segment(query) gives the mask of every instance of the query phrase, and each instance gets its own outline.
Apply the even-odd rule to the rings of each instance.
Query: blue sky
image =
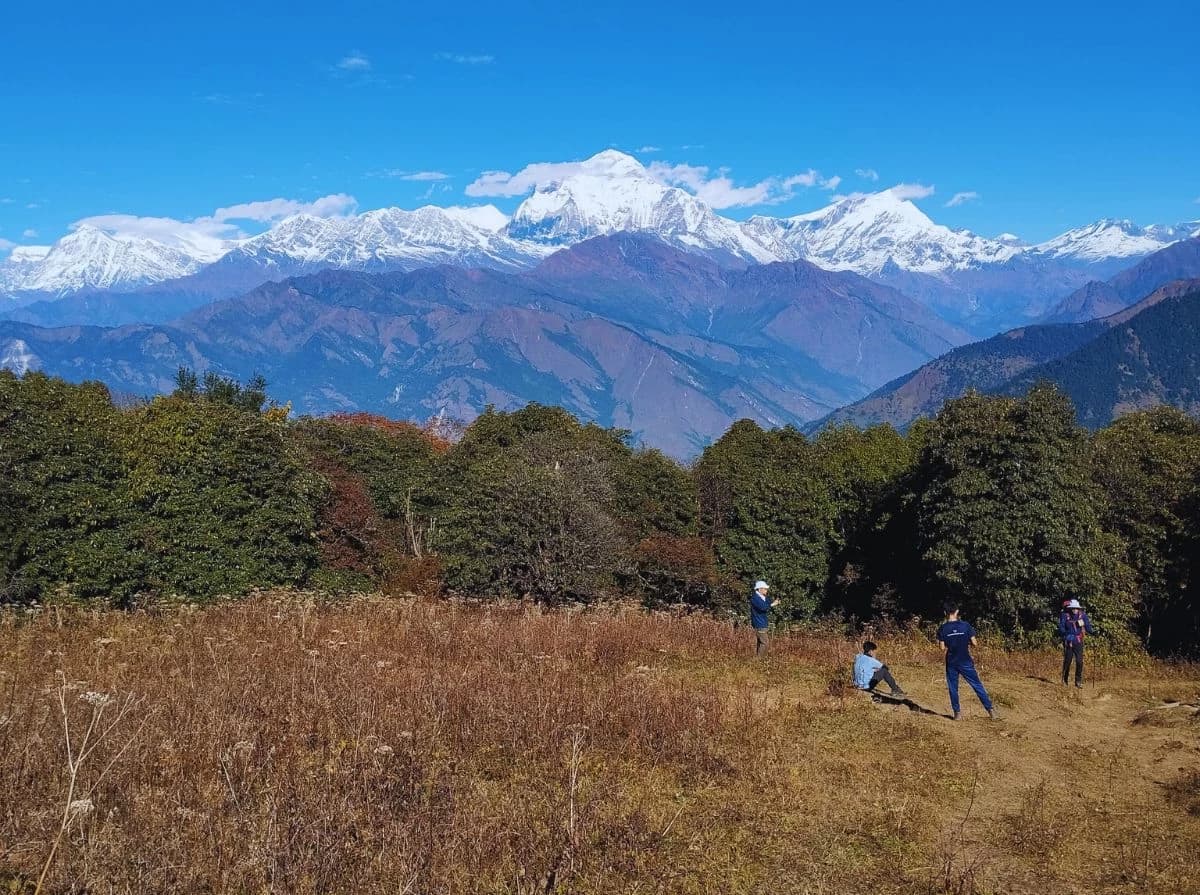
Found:
[[[244,203],[349,195],[361,208],[478,202],[463,191],[484,172],[583,158],[610,146],[632,151],[644,160],[723,169],[735,187],[748,187],[812,170],[841,178],[839,193],[913,182],[937,188],[918,204],[937,221],[994,236],[1006,230],[1035,241],[1106,215],[1167,224],[1200,217],[1200,62],[1193,43],[1200,30],[1200,4],[1005,3],[943,3],[777,4],[533,3],[527,4],[267,3],[67,3],[23,4],[5,10],[0,40],[0,244],[52,242],[80,218],[115,213],[189,220]],[[790,190],[791,199],[767,208],[731,205],[725,215],[798,213],[826,204],[831,193],[818,185]],[[510,211],[520,197],[490,199]],[[945,207],[959,192],[975,196]]]

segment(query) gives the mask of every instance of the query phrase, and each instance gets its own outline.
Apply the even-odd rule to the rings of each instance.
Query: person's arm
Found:
[[[1092,635],[1094,633],[1093,628],[1090,621],[1090,618],[1085,611],[1083,614],[1083,619],[1085,631],[1088,635]]]
[[[1060,613],[1058,625],[1058,630],[1061,638],[1065,638],[1069,635],[1068,624],[1069,619],[1067,613]]]
[[[751,602],[754,608],[761,611],[767,611],[774,605],[756,591],[752,593]]]
[[[971,635],[970,640],[970,644],[973,648],[978,647],[978,643],[977,639],[975,635]]]

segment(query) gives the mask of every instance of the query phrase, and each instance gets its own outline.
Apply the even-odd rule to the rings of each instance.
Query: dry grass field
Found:
[[[991,723],[965,687],[963,723],[950,722],[936,644],[916,636],[882,643],[882,656],[927,713],[873,702],[845,685],[855,644],[833,636],[780,636],[770,660],[754,663],[747,631],[711,619],[625,611],[546,611],[524,606],[370,599],[322,605],[282,593],[192,612],[9,614],[0,623],[0,891],[56,893],[991,893],[1200,892],[1200,685],[1195,668],[1099,662],[1083,692],[1057,685],[1057,655],[981,652],[980,669],[1003,715]]]

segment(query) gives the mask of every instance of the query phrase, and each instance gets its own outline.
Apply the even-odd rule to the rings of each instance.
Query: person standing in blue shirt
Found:
[[[1058,629],[1063,642],[1064,654],[1062,669],[1062,684],[1067,686],[1072,663],[1075,663],[1075,687],[1083,689],[1084,643],[1085,636],[1094,633],[1088,616],[1077,599],[1070,599],[1065,604],[1059,620]]]
[[[865,641],[861,653],[855,657],[853,669],[854,684],[857,688],[872,692],[879,683],[886,682],[889,686],[892,696],[902,697],[906,695],[904,690],[898,685],[887,666],[875,657],[877,646],[873,641]]]
[[[760,658],[766,655],[769,649],[769,611],[779,603],[779,599],[773,599],[768,596],[769,586],[764,580],[758,580],[755,584],[749,600],[751,625],[756,635],[756,657]]]
[[[994,707],[977,673],[970,652],[970,646],[977,646],[975,628],[959,618],[959,608],[957,604],[946,604],[946,620],[937,631],[937,638],[945,654],[946,676],[954,720],[961,718],[958,690],[959,677],[964,677],[978,697],[990,718],[995,719]]]

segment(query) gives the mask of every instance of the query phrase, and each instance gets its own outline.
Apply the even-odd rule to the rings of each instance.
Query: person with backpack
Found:
[[[755,584],[749,599],[751,625],[756,635],[756,658],[762,658],[768,654],[770,641],[768,630],[770,610],[779,604],[779,599],[773,599],[768,596],[769,586],[764,580],[758,580]]]
[[[960,607],[955,603],[947,603],[946,608],[946,620],[938,629],[937,638],[944,652],[947,682],[954,720],[961,720],[958,686],[960,676],[964,678],[974,691],[991,719],[996,720],[996,714],[992,702],[977,673],[970,652],[970,646],[977,646],[976,631],[970,624],[960,619]]]
[[[879,683],[886,682],[889,686],[891,696],[899,698],[906,696],[905,692],[898,684],[886,665],[876,658],[877,645],[871,641],[865,641],[862,646],[862,652],[855,657],[853,668],[853,677],[855,686],[859,689],[872,692]]]
[[[1076,598],[1065,602],[1059,618],[1058,628],[1063,645],[1062,682],[1064,686],[1068,685],[1071,667],[1074,662],[1075,668],[1074,682],[1076,688],[1083,689],[1084,653],[1084,641],[1086,636],[1094,633],[1088,615]]]

